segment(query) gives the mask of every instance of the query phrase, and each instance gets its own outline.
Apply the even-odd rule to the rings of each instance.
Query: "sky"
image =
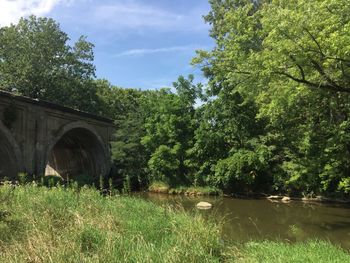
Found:
[[[0,0],[0,26],[5,26],[17,22],[20,17],[32,15],[51,17],[59,23],[62,30],[67,33],[73,42],[83,35],[87,36],[87,40],[95,45],[94,52],[97,78],[103,78],[108,80],[114,85],[127,88],[156,89],[163,87],[169,87],[181,75],[195,74],[195,81],[206,82],[199,68],[190,65],[191,58],[195,57],[195,50],[199,49],[210,50],[214,44],[208,35],[209,25],[204,22],[203,16],[209,12],[210,8],[207,0]]]

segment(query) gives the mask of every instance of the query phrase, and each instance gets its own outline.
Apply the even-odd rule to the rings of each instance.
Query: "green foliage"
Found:
[[[115,168],[115,175],[125,180],[128,175],[130,182],[130,190],[135,190],[144,187],[147,183],[148,179],[146,175],[147,158],[148,156],[144,147],[141,143],[141,139],[145,134],[144,121],[147,110],[143,107],[142,102],[149,93],[131,89],[123,89],[111,86],[106,81],[99,81],[100,95],[106,103],[108,105],[107,110],[110,116],[115,120],[116,130],[113,141],[111,142],[112,150],[112,158]]]
[[[159,193],[168,193],[170,188],[168,184],[160,181],[153,181],[150,185],[148,189],[149,191]]]
[[[159,181],[155,181],[150,184],[150,185],[148,189],[150,192],[159,193],[171,194],[184,195],[198,196],[201,195],[221,195],[224,193],[219,188],[206,186],[207,187],[191,186],[190,187],[184,186],[178,186],[174,188],[170,188],[169,184]]]
[[[18,181],[20,185],[25,185],[28,181],[28,176],[27,174],[22,172],[23,173],[19,173],[18,176]]]
[[[93,44],[87,41],[85,37],[81,36],[72,47],[68,44],[69,38],[60,28],[58,24],[53,19],[31,16],[28,18],[21,18],[17,24],[0,28],[0,89],[15,92],[29,97],[47,100],[87,111],[94,112],[99,110],[99,100],[96,94],[96,87],[92,80],[95,75],[95,68],[92,63],[93,59]]]
[[[207,95],[216,97],[206,105],[215,104],[218,111],[212,110],[211,116],[218,116],[233,100],[225,100],[237,92],[242,97],[243,105],[251,104],[254,113],[244,120],[247,110],[241,112],[232,110],[234,116],[227,114],[223,115],[211,122],[206,121],[201,126],[205,131],[196,131],[197,138],[195,152],[203,161],[199,172],[211,176],[204,180],[225,183],[228,177],[234,179],[227,186],[243,179],[247,183],[252,183],[251,177],[245,175],[254,170],[266,182],[272,180],[274,190],[296,193],[313,193],[333,195],[346,195],[348,191],[349,162],[350,156],[348,134],[350,68],[348,47],[350,43],[348,14],[350,9],[349,1],[308,1],[304,0],[282,1],[268,1],[232,0],[228,1],[210,0],[212,9],[204,19],[211,25],[210,34],[217,44],[212,51],[198,51],[193,63],[201,65],[203,71],[209,80]],[[242,138],[243,143],[233,146],[224,139],[226,134],[238,135],[242,131],[246,132]],[[230,122],[235,119],[241,125],[250,121],[252,125],[235,129],[231,129]],[[213,122],[217,128],[208,136],[208,140],[201,139],[200,134],[204,136]],[[218,151],[207,145],[219,145],[223,152]],[[252,138],[255,142],[254,147],[249,145]],[[255,149],[265,149],[262,153]],[[214,149],[205,152],[205,148]]]
[[[145,123],[146,133],[141,142],[150,156],[148,163],[151,180],[160,180],[166,182],[171,185],[187,184],[193,180],[191,167],[188,165],[189,157],[188,152],[193,144],[193,138],[196,127],[194,104],[201,91],[201,84],[193,84],[193,76],[189,75],[188,80],[181,76],[178,79],[173,85],[177,92],[176,94],[172,93],[169,89],[162,89],[157,92],[151,93],[144,102],[145,107],[148,113],[145,119]]]
[[[186,195],[191,195],[200,196],[205,195],[203,196],[210,195],[215,195],[219,196],[223,194],[222,190],[218,189],[220,188],[205,186],[207,187],[189,187],[185,189],[183,193]]]
[[[182,211],[176,211],[167,207],[161,207],[137,198],[125,197],[104,197],[96,190],[84,186],[78,193],[75,189],[59,187],[47,188],[29,184],[14,188],[10,185],[0,186],[0,257],[2,261],[11,262],[49,261],[58,262],[183,262],[219,262],[223,247],[219,242],[219,227],[210,221],[206,221],[199,215],[190,215]]]
[[[239,185],[239,181],[249,183],[253,182],[251,173],[255,174],[259,166],[260,172],[268,161],[266,154],[262,152],[263,148],[256,142],[262,130],[262,121],[255,121],[256,111],[256,107],[253,102],[246,100],[237,92],[229,92],[230,88],[223,85],[215,94],[216,98],[212,99],[204,105],[198,110],[199,122],[199,126],[195,132],[195,141],[194,145],[190,151],[192,158],[191,163],[194,167],[198,167],[196,175],[196,183],[202,185],[206,184],[232,190],[236,181]],[[258,165],[261,161],[264,165]],[[261,148],[258,152],[256,148]]]
[[[131,189],[130,177],[127,175],[124,180],[123,183],[123,187],[122,192],[126,194],[126,193],[130,193]]]
[[[148,163],[149,168],[151,173],[151,181],[164,181],[173,186],[177,179],[178,180],[177,176],[177,172],[180,164],[177,158],[177,153],[176,149],[172,149],[165,145],[160,145],[155,151],[152,155]]]
[[[48,175],[47,176],[43,176],[41,179],[40,185],[50,187],[55,187],[55,186],[63,184],[63,178],[58,176],[54,176]]]
[[[256,152],[248,150],[239,150],[231,156],[225,159],[222,159],[218,161],[215,167],[215,176],[211,179],[213,184],[221,187],[222,188],[230,188],[230,190],[242,190],[242,186],[248,186],[253,184],[255,180],[258,175],[257,173],[262,173],[268,167],[268,163],[269,159],[264,157],[263,153]]]
[[[78,185],[77,186],[81,187],[86,185],[90,186],[94,184],[97,186],[101,187],[101,182],[103,187],[104,182],[104,178],[102,176],[98,177],[94,177],[96,176],[89,174],[83,173],[81,174],[75,175],[69,179],[67,178],[69,182],[69,183],[74,184],[74,183]],[[60,181],[63,179],[61,178],[56,176],[56,180],[54,181]],[[52,176],[52,178],[55,178],[55,176]]]
[[[169,88],[152,91],[144,91],[115,87],[106,80],[94,80],[93,45],[82,36],[73,46],[68,44],[69,38],[52,19],[31,17],[21,19],[18,24],[0,28],[0,88],[32,97],[52,101],[110,117],[115,121],[116,131],[111,150],[114,165],[111,185],[122,187],[123,181],[129,190],[140,189],[160,180],[178,192],[184,192],[182,187],[217,187],[227,191],[250,191],[283,192],[291,195],[314,194],[349,197],[350,191],[350,41],[349,0],[321,0],[317,1],[297,0],[288,1],[210,0],[211,10],[204,18],[211,27],[210,34],[216,44],[211,51],[199,50],[192,63],[200,66],[208,81],[207,85],[195,84],[191,75],[186,78],[181,76],[173,84],[174,91]],[[15,117],[5,110],[3,121],[9,128]]]

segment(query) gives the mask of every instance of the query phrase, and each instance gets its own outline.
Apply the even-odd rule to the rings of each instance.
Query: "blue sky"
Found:
[[[146,89],[152,89],[169,86],[180,75],[194,74],[197,81],[205,82],[199,69],[190,65],[191,58],[195,55],[195,49],[209,49],[213,46],[213,42],[208,35],[209,26],[205,24],[202,16],[208,13],[210,8],[207,0],[105,0],[0,0],[0,25],[5,25],[17,21],[20,16],[27,16],[31,14],[51,17],[60,23],[62,29],[75,41],[81,35],[86,35],[88,40],[95,44],[95,63],[97,70],[97,77],[107,79],[113,84],[119,86]]]

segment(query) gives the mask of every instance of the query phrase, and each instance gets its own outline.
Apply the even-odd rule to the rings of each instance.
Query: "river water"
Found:
[[[302,241],[313,238],[328,240],[335,244],[339,245],[346,249],[350,249],[350,206],[330,204],[310,203],[306,203],[298,201],[292,201],[288,203],[274,202],[263,199],[237,199],[222,197],[192,197],[176,195],[170,195],[150,193],[137,193],[136,195],[161,205],[169,205],[183,208],[187,211],[195,213],[200,213],[207,218],[212,218],[223,223],[223,239],[242,242],[250,240],[283,240],[293,242]],[[199,210],[194,206],[200,201],[206,201],[213,204],[213,208],[209,210]]]

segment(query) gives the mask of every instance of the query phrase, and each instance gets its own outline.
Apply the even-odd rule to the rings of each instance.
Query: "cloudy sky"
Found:
[[[202,77],[199,69],[189,65],[196,49],[210,49],[214,44],[208,36],[209,26],[204,23],[202,16],[208,13],[210,8],[207,0],[73,0],[0,0],[0,26],[16,23],[21,16],[35,15],[51,17],[60,23],[61,29],[67,33],[74,42],[81,35],[86,35],[89,41],[95,44],[95,62],[98,78],[107,78],[113,85],[146,89],[151,89],[169,86],[180,75],[195,74],[197,80],[201,81]]]

